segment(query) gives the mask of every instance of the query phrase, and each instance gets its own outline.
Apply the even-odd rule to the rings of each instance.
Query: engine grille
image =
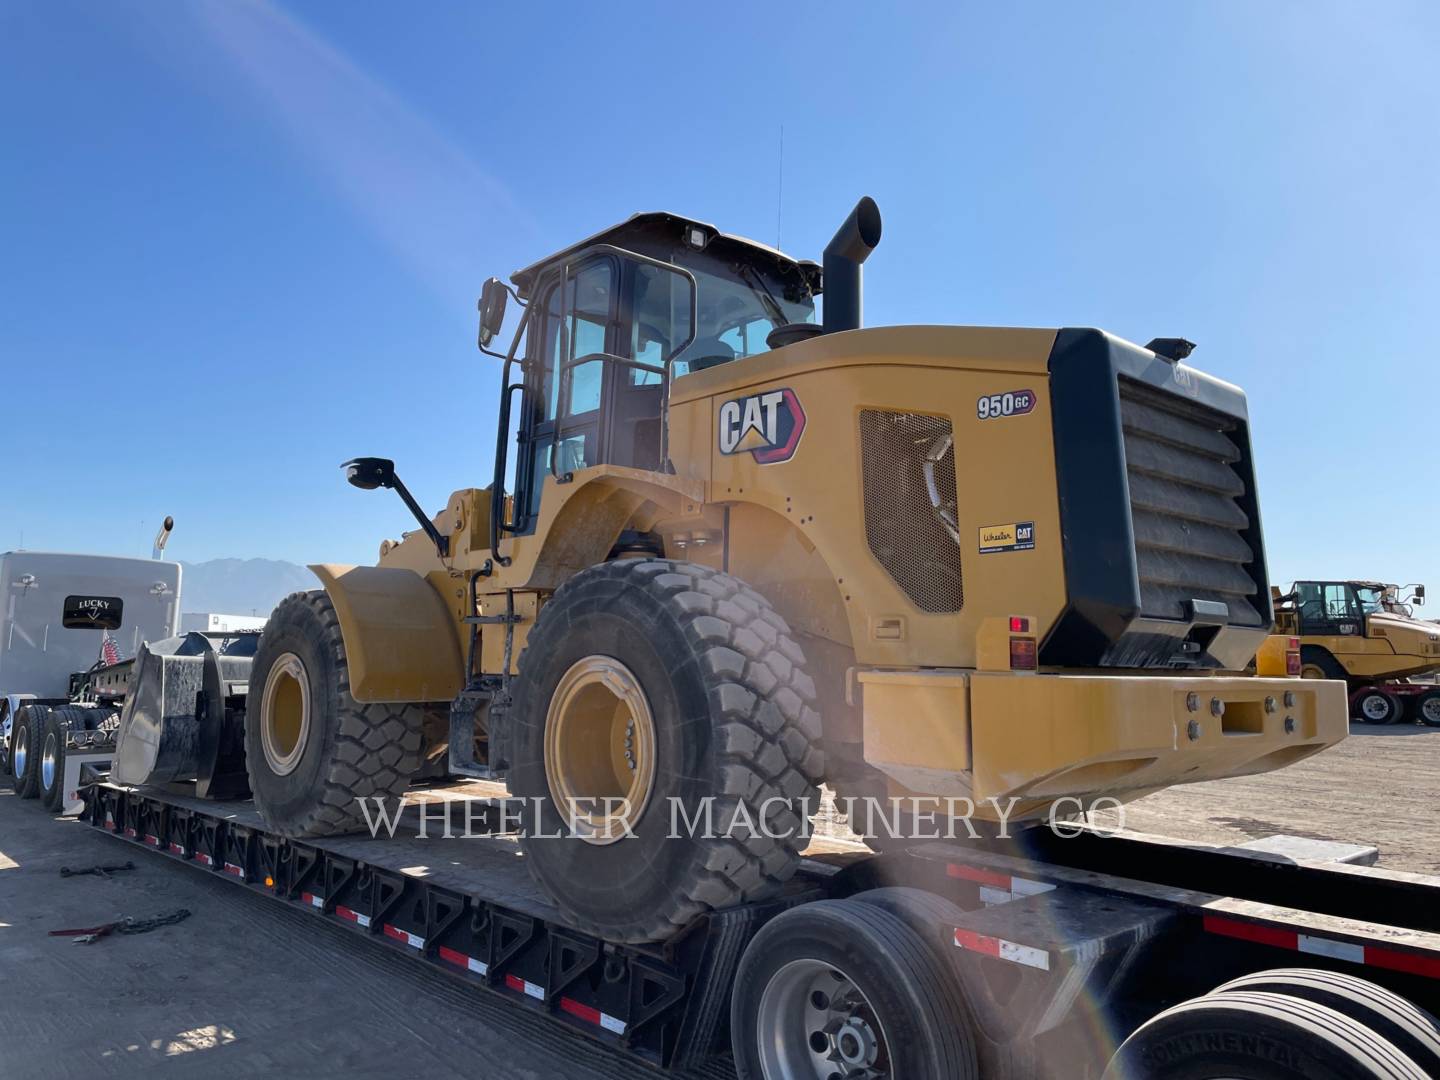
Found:
[[[932,503],[925,475],[926,456],[952,436],[952,424],[947,418],[880,410],[863,410],[860,415],[862,475],[866,537],[872,553],[918,609],[931,613],[957,613],[964,604],[959,546]],[[953,513],[956,503],[954,443],[934,465],[934,479],[939,502]]]
[[[1263,620],[1251,600],[1259,590],[1251,567],[1259,560],[1245,534],[1251,523],[1240,501],[1247,496],[1245,481],[1235,466],[1242,456],[1233,436],[1238,424],[1233,418],[1184,398],[1158,391],[1121,377],[1119,390],[1143,615],[1168,619],[1188,618],[1187,600],[1223,601],[1228,607],[1230,624],[1258,626]]]

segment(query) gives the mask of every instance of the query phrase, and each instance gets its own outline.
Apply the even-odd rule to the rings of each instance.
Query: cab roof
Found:
[[[805,279],[813,296],[821,292],[821,268],[810,260],[795,260],[777,249],[743,237],[722,233],[714,225],[665,211],[651,211],[634,215],[513,273],[510,278],[523,298],[529,296],[540,276],[555,263],[595,245],[608,244],[665,259],[677,245],[710,252],[720,258],[776,270],[785,275],[797,273]],[[703,235],[703,244],[697,249],[690,238],[696,229]]]

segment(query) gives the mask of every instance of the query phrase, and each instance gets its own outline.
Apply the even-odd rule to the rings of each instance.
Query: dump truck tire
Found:
[[[533,874],[572,924],[611,941],[642,942],[669,939],[705,910],[769,898],[792,876],[808,837],[807,816],[815,811],[823,768],[814,687],[789,628],[763,597],[732,576],[695,564],[657,559],[624,559],[586,569],[561,587],[543,609],[520,657],[510,716],[514,750],[509,789],[526,807],[520,838]],[[599,798],[623,798],[608,816]]]
[[[768,922],[748,945],[740,961],[731,997],[731,1037],[739,1080],[763,1080],[770,1077],[876,1076],[912,1080],[974,1080],[979,1074],[971,1026],[959,1006],[953,978],[906,921],[883,907],[855,900],[820,900],[790,909]]]
[[[1303,678],[1324,679],[1346,679],[1345,670],[1328,650],[1318,646],[1303,646],[1301,650],[1301,674]]]
[[[1426,1075],[1421,1067],[1372,1029],[1326,1006],[1276,993],[1234,992],[1193,999],[1159,1013],[1127,1037],[1105,1071],[1103,1080],[1208,1080],[1215,1077],[1245,1077],[1272,1080],[1352,1080],[1361,1076],[1378,1080],[1421,1080]]]
[[[43,726],[37,775],[38,783],[38,796],[43,807],[48,810],[60,811],[63,801],[65,754],[65,738],[72,725],[64,708],[49,709]]]
[[[1430,1013],[1390,990],[1350,974],[1325,970],[1292,968],[1255,972],[1232,980],[1212,990],[1212,995],[1240,992],[1274,992],[1324,1005],[1337,1011],[1375,1031],[1423,1068],[1429,1076],[1440,1076],[1440,1022]]]
[[[351,696],[345,646],[337,617],[328,595],[320,590],[289,595],[277,606],[262,635],[251,670],[245,722],[246,766],[255,803],[267,824],[281,834],[298,837],[332,835],[367,830],[381,808],[393,815],[421,759],[424,707],[406,704],[360,704]]]
[[[39,792],[38,770],[43,728],[50,711],[49,706],[27,705],[20,709],[12,725],[11,748],[11,762],[15,794],[21,798],[35,798]]]

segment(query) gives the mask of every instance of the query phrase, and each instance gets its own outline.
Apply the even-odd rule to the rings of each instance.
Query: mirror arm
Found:
[[[440,557],[446,559],[449,555],[449,538],[440,532],[434,524],[425,514],[423,510],[397,475],[393,480],[394,489],[419,523],[425,533],[434,544]]]

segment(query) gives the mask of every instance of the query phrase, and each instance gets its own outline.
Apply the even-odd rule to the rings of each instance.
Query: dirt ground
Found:
[[[1380,850],[1378,866],[1433,875],[1440,872],[1440,831],[1433,802],[1440,793],[1440,729],[1410,725],[1380,726],[1352,724],[1350,737],[1332,749],[1286,769],[1259,776],[1180,786],[1145,798],[1125,807],[1125,828],[1205,842],[1231,844],[1279,833],[1373,845]]]
[[[283,1074],[319,1077],[472,1077],[562,1080],[653,1075],[529,1013],[233,885],[118,842],[73,821],[60,821],[0,790],[0,1033],[0,1077],[33,1078],[170,1076],[243,1077]],[[1376,844],[1384,867],[1440,873],[1440,839],[1431,802],[1440,787],[1440,729],[1356,727],[1347,742],[1317,758],[1272,775],[1182,787],[1147,798],[1127,807],[1128,828],[1221,844],[1281,833]],[[50,929],[94,925],[122,915],[149,917],[181,907],[194,912],[188,921],[150,933],[79,946],[46,935]],[[130,861],[138,868],[109,878],[59,876],[59,868]]]

